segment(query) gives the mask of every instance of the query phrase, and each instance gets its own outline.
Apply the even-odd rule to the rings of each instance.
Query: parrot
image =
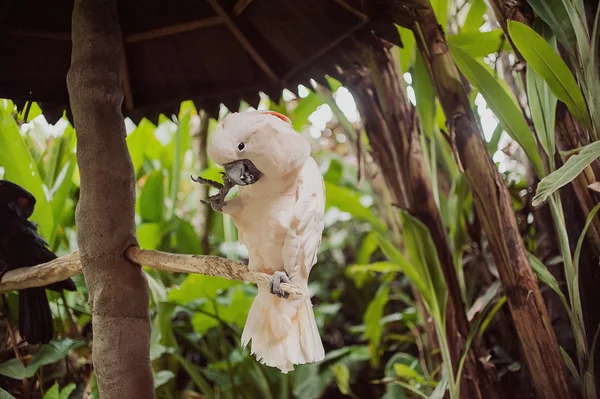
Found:
[[[214,162],[223,167],[223,184],[199,177],[193,180],[219,189],[218,193],[203,200],[217,211],[230,215],[238,231],[238,239],[248,249],[248,269],[271,274],[270,287],[258,286],[258,293],[251,305],[240,343],[245,348],[251,340],[251,351],[261,363],[277,368],[284,374],[293,370],[293,365],[317,362],[324,359],[324,349],[316,322],[308,289],[308,280],[311,269],[316,263],[324,227],[325,193],[324,181],[317,162],[311,156],[311,144],[294,129],[288,117],[273,111],[251,111],[228,114],[216,128],[208,143],[207,153]],[[290,283],[298,287],[304,295],[290,295],[281,289],[281,283]],[[238,194],[232,199],[226,201],[225,196],[235,185],[239,186]]]
[[[6,180],[0,180],[0,277],[10,270],[22,267],[29,267],[48,262],[56,258],[55,254],[47,248],[48,244],[38,233],[36,224],[28,220],[34,211],[36,200],[34,196],[26,190],[18,185]],[[19,317],[18,322],[20,335],[30,344],[42,344],[47,343],[53,338],[54,332],[52,315],[46,295],[45,288],[59,292],[62,290],[75,291],[76,287],[71,278],[48,285],[44,287],[36,287],[19,290]]]

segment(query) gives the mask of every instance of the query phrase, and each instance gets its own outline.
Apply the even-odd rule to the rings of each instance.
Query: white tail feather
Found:
[[[284,373],[293,370],[293,365],[321,361],[324,357],[324,350],[314,315],[311,302],[308,296],[297,299],[282,299],[272,294],[265,288],[259,286],[259,292],[251,307],[242,336],[241,344],[245,347],[251,339],[251,351],[260,362],[272,367],[277,367]]]

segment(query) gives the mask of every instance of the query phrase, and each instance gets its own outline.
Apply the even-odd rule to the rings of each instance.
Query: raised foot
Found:
[[[286,272],[282,271],[276,271],[272,276],[270,282],[270,292],[275,295],[281,298],[287,299],[290,294],[283,291],[280,286],[282,282],[284,283],[291,284],[289,277]]]
[[[204,204],[210,204],[214,211],[222,212],[223,208],[226,204],[225,198],[228,193],[235,185],[228,177],[227,175],[222,172],[221,173],[223,176],[223,184],[219,183],[218,182],[200,177],[194,178],[192,175],[191,178],[194,182],[207,185],[214,188],[219,189],[218,193],[205,199],[200,201]]]

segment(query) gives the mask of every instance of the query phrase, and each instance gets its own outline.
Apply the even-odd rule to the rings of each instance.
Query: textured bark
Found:
[[[448,289],[448,302],[446,310],[447,324],[447,334],[453,366],[456,372],[465,341],[470,329],[466,316],[448,239],[434,197],[427,165],[423,157],[415,115],[415,108],[410,106],[405,94],[405,88],[393,60],[390,50],[382,42],[374,40],[373,45],[366,49],[362,60],[366,67],[347,72],[358,107],[366,122],[366,131],[373,150],[373,154],[389,186],[396,202],[411,212],[428,227],[436,247]],[[494,387],[496,382],[490,371],[485,369],[478,359],[482,352],[476,343],[468,354],[462,378],[461,398],[494,398],[499,396],[499,390]]]
[[[560,352],[535,275],[530,266],[527,253],[519,233],[510,196],[485,146],[479,126],[471,110],[468,98],[461,83],[461,76],[450,55],[444,34],[435,17],[431,7],[417,11],[420,20],[415,27],[417,42],[438,93],[438,97],[448,121],[450,135],[457,160],[463,169],[472,191],[475,208],[489,241],[490,249],[493,255],[523,349],[527,365],[530,371],[538,398],[571,398],[572,394]]]
[[[67,81],[77,138],[77,156],[81,179],[81,192],[76,212],[77,234],[84,276],[88,290],[94,331],[93,358],[100,395],[103,399],[140,398],[154,398],[153,377],[149,359],[151,327],[148,312],[149,297],[146,278],[140,267],[133,265],[125,259],[123,253],[129,246],[137,244],[135,233],[135,178],[132,164],[125,141],[126,133],[121,107],[123,99],[122,80],[119,71],[123,52],[121,32],[115,0],[75,0],[72,22],[73,52]]]

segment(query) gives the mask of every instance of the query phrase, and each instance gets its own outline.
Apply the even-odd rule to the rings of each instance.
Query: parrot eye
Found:
[[[245,144],[243,143],[239,143],[238,145],[238,149],[239,151],[243,151],[245,148]]]

